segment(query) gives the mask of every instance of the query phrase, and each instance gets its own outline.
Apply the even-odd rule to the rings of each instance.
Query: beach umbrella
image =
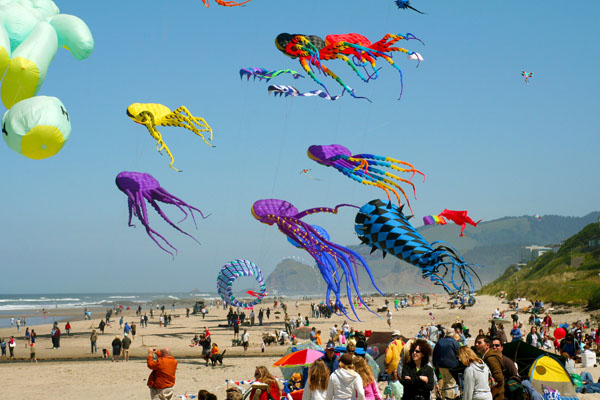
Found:
[[[286,355],[272,365],[278,367],[290,367],[309,366],[313,364],[316,360],[323,357],[324,353],[320,351],[311,349],[304,349]]]

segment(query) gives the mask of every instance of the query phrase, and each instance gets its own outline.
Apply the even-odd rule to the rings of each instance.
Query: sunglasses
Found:
[[[420,354],[422,353],[421,350],[420,350],[416,349],[418,350],[413,350],[412,353],[415,354]]]
[[[493,349],[494,348],[498,348],[501,347],[501,344],[492,344]]]

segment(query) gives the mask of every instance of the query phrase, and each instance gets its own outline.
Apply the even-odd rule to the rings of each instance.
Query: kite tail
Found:
[[[340,207],[347,207],[360,208],[360,207],[350,204],[340,204],[332,208],[324,207],[312,208],[301,212],[294,216],[294,218],[300,219],[306,216],[311,214],[323,212],[337,214]]]

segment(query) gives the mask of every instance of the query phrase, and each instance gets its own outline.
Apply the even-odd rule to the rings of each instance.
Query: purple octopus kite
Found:
[[[339,310],[350,319],[341,300],[342,294],[342,285],[345,286],[347,297],[354,315],[358,318],[353,303],[352,288],[353,286],[357,296],[365,305],[359,290],[358,279],[358,267],[363,267],[367,273],[375,289],[380,293],[369,268],[365,260],[357,253],[350,249],[329,241],[329,237],[324,236],[325,232],[322,228],[318,229],[300,220],[310,214],[324,212],[337,214],[339,208],[344,206],[357,207],[349,204],[341,204],[333,208],[322,207],[309,209],[301,212],[289,202],[276,199],[265,199],[256,201],[251,208],[252,215],[261,222],[270,225],[276,224],[280,231],[293,241],[294,245],[307,251],[315,260],[324,280],[327,284],[326,301],[328,305],[331,292],[335,294],[335,302]]]
[[[159,182],[152,176],[146,173],[122,171],[118,174],[115,181],[118,188],[128,196],[129,217],[128,226],[136,226],[131,223],[134,214],[146,229],[147,233],[158,246],[160,248],[174,257],[173,253],[162,246],[156,239],[154,235],[160,238],[172,249],[177,253],[177,249],[168,242],[164,237],[149,226],[148,216],[145,201],[146,199],[163,219],[174,228],[199,243],[193,236],[185,232],[173,223],[162,211],[157,202],[161,202],[174,205],[183,212],[184,218],[179,223],[183,221],[187,218],[188,214],[184,208],[188,209],[196,226],[196,221],[193,212],[194,210],[200,213],[203,219],[207,218],[203,214],[200,210],[186,203],[182,200],[174,196],[161,187]]]

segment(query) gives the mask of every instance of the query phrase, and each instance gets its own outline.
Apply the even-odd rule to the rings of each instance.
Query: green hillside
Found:
[[[525,297],[531,299],[541,299],[547,302],[566,304],[587,304],[594,294],[600,291],[600,249],[598,245],[590,246],[590,239],[600,239],[600,224],[593,223],[588,225],[579,232],[565,241],[557,252],[548,252],[519,270],[514,266],[509,267],[499,278],[484,287],[480,292],[487,294],[496,294],[502,291],[507,292],[510,298],[517,297]]]

